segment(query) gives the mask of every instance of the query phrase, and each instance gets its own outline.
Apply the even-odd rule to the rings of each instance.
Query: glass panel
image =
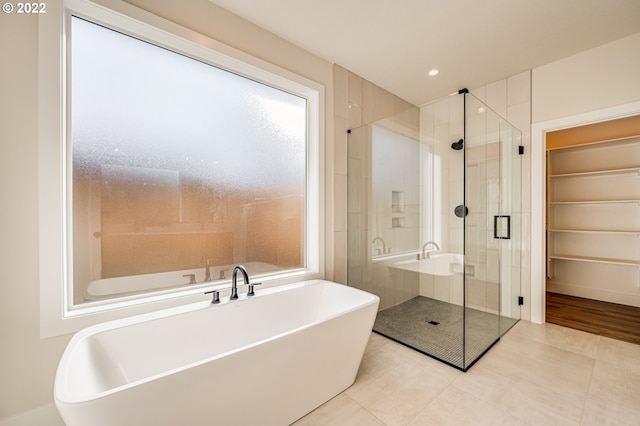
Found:
[[[500,117],[472,95],[466,95],[465,200],[469,213],[465,220],[465,309],[465,367],[469,366],[485,352],[499,337],[499,302],[501,271],[500,255],[501,251],[500,239],[495,238],[493,226],[499,222],[501,202],[501,162]]]
[[[419,208],[420,144],[418,140],[374,124],[371,128],[372,136],[371,140],[372,146],[372,175],[371,198],[373,210],[370,217],[373,221],[368,225],[371,232],[371,241],[375,240],[373,256],[385,255],[416,251],[419,247]]]
[[[351,131],[348,148],[348,283],[379,295],[383,306],[393,305],[417,294],[417,279],[411,284],[399,287],[397,292],[392,290],[395,275],[390,272],[389,265],[405,257],[414,258],[419,249],[423,186],[420,182],[421,164],[427,163],[428,151],[419,141],[419,111],[416,107],[403,113]]]
[[[348,203],[348,284],[375,293],[381,298],[380,309],[374,327],[374,331],[465,371],[519,319],[520,312],[517,303],[520,286],[520,158],[518,154],[519,132],[497,114],[473,96],[468,94],[448,97],[419,109],[419,143],[399,136],[388,124],[399,120],[395,117],[353,130],[349,134]],[[417,226],[405,234],[401,233],[414,221],[414,210]],[[419,201],[414,205],[416,191]]]
[[[521,133],[506,121],[502,120],[501,125],[502,151],[502,168],[501,177],[502,192],[501,215],[507,215],[511,218],[510,239],[501,241],[502,247],[502,274],[500,298],[500,330],[501,336],[510,329],[521,316],[521,308],[517,300],[521,294],[522,218],[521,175],[522,159],[519,148],[521,144]]]
[[[231,266],[243,262],[252,276],[305,267],[306,131],[307,100],[75,17],[71,29],[71,135],[73,206],[73,304],[151,291],[169,290],[193,283],[228,279]]]
[[[466,95],[466,179],[465,196],[469,213],[465,225],[465,289],[466,299],[465,340],[465,367],[470,366],[505,332],[514,325],[520,317],[518,302],[520,287],[520,228],[521,224],[520,181],[519,132],[495,112],[472,95]]]

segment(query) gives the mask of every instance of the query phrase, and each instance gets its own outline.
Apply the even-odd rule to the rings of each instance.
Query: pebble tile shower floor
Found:
[[[374,327],[374,331],[459,368],[464,368],[480,357],[497,339],[501,335],[515,324],[516,320],[469,308],[465,310],[461,306],[421,296],[417,296],[407,301],[379,312]],[[463,314],[466,314],[466,333],[464,333]]]

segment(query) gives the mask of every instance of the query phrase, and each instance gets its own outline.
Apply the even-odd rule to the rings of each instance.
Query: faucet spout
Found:
[[[422,248],[422,259],[423,259],[427,258],[425,250],[428,245],[433,245],[439,252],[440,248],[439,245],[433,241],[429,241],[425,243]]]
[[[244,266],[239,265],[234,268],[232,275],[232,283],[231,294],[230,299],[233,300],[238,299],[237,284],[237,274],[239,270],[242,274],[245,284],[249,285],[249,280],[248,273]]]
[[[378,250],[378,254],[386,254],[386,245],[384,240],[380,237],[376,237],[372,240],[372,244],[374,244],[377,242],[375,241],[380,241],[382,245],[382,249],[377,249]],[[381,250],[381,252],[379,251]]]

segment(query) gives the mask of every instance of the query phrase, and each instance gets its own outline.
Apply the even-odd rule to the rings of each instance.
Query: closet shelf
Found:
[[[587,205],[600,204],[633,204],[635,203],[640,204],[640,199],[632,199],[628,200],[592,200],[570,201],[550,201],[549,204],[554,205],[578,205],[583,204]]]
[[[621,296],[615,289],[632,286],[636,290],[640,263],[640,221],[640,116],[586,125],[547,134],[546,215],[546,275],[548,287],[557,292],[623,304],[632,302],[627,296]],[[618,137],[623,130],[628,137]]]
[[[640,177],[640,167],[635,167],[631,168],[611,169],[604,170],[592,171],[570,173],[566,173],[552,174],[548,176],[551,178],[576,177],[583,176],[611,175],[616,174],[638,174]]]
[[[549,229],[549,232],[558,233],[576,233],[599,234],[606,234],[627,235],[640,235],[640,230],[597,230],[575,229]]]
[[[570,255],[561,255],[558,254],[554,255],[550,255],[548,259],[557,260],[561,260],[576,261],[594,263],[601,263],[621,265],[640,266],[640,261],[636,260],[622,259],[600,258],[596,257],[589,257]]]

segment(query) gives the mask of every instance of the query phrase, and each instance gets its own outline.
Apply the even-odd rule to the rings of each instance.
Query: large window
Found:
[[[192,43],[161,30],[109,13],[87,1],[74,1],[65,13],[66,53],[66,75],[61,76],[67,87],[62,98],[61,142],[62,222],[62,317],[96,312],[184,295],[197,295],[212,286],[226,286],[234,266],[242,263],[253,277],[275,282],[282,277],[318,275],[320,271],[319,228],[319,90],[273,72]]]

